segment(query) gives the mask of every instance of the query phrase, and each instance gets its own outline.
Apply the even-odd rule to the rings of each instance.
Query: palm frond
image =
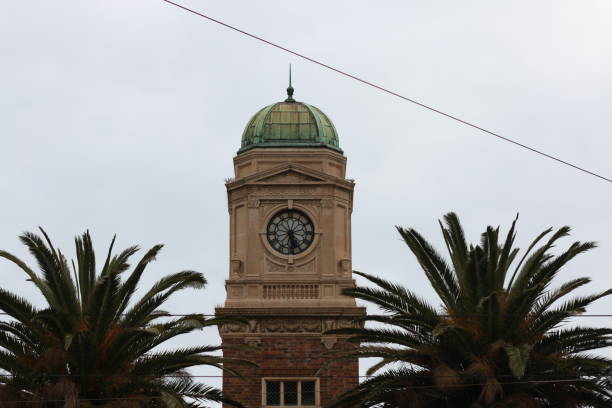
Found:
[[[434,289],[445,305],[447,309],[452,310],[456,309],[460,290],[460,284],[441,255],[438,254],[431,244],[429,244],[415,229],[404,229],[398,226],[397,229],[404,240],[414,254]]]
[[[399,284],[356,271],[377,286],[345,289],[343,293],[378,306],[381,312],[356,319],[367,326],[333,330],[326,333],[346,337],[359,348],[329,353],[333,361],[367,358],[380,358],[369,373],[374,375],[333,402],[328,407],[368,407],[395,408],[409,406],[433,408],[460,407],[540,408],[570,405],[577,408],[608,406],[611,400],[609,370],[612,364],[609,359],[587,353],[612,346],[612,328],[559,328],[569,318],[584,312],[591,303],[612,294],[612,290],[565,300],[572,292],[590,282],[588,278],[573,279],[553,289],[549,288],[564,266],[577,256],[595,247],[593,242],[576,242],[556,256],[550,252],[558,241],[569,234],[569,227],[545,230],[533,240],[506,284],[507,275],[520,251],[514,246],[517,217],[501,243],[499,227],[487,227],[478,245],[468,245],[457,215],[449,212],[440,224],[452,268],[416,230],[398,227],[399,232],[442,302],[443,308],[439,311]],[[551,377],[567,379],[561,383],[537,380]]]
[[[67,407],[96,405],[109,396],[119,401],[124,397],[137,395],[143,404],[176,404],[182,407],[202,406],[205,401],[217,401],[238,404],[211,387],[193,382],[184,369],[206,364],[235,376],[240,375],[235,367],[253,364],[242,360],[225,358],[209,354],[228,348],[243,349],[247,347],[205,345],[159,351],[166,342],[183,334],[239,319],[235,317],[211,319],[196,313],[175,318],[159,308],[175,293],[186,288],[202,289],[207,281],[201,273],[185,271],[166,276],[153,285],[141,298],[132,300],[145,267],[154,260],[162,245],[157,245],[148,251],[129,275],[129,261],[139,248],[135,245],[113,254],[116,237],[111,242],[102,268],[97,272],[94,248],[89,231],[75,238],[76,262],[72,262],[72,272],[66,258],[60,250],[55,248],[45,231],[41,229],[44,239],[33,233],[25,233],[20,237],[38,263],[40,273],[36,273],[18,258],[2,250],[0,256],[12,262],[24,271],[42,294],[48,305],[39,310],[22,298],[0,287],[0,307],[12,320],[0,322],[0,371],[11,373],[11,377],[0,377],[0,401],[5,392],[15,392],[15,399],[23,398],[24,403],[36,404],[46,399],[60,400]],[[104,375],[105,381],[99,381],[100,375]]]

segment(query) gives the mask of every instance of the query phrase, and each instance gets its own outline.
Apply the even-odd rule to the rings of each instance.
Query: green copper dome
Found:
[[[326,147],[341,152],[339,145],[337,133],[330,119],[322,111],[315,107],[302,102],[298,102],[293,99],[293,89],[290,85],[287,91],[288,97],[285,101],[276,103],[265,107],[256,113],[250,120],[245,128],[242,137],[241,147],[238,153],[257,147]]]

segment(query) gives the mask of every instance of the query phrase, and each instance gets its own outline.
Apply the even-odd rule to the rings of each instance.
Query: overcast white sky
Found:
[[[518,240],[521,247],[548,226],[572,225],[574,239],[599,241],[601,247],[575,260],[561,275],[559,282],[583,275],[594,279],[583,294],[612,286],[611,264],[612,184],[567,168],[240,35],[157,0],[0,1],[0,247],[29,259],[16,236],[41,224],[64,251],[72,254],[72,237],[89,228],[101,252],[116,232],[119,249],[135,243],[147,248],[161,242],[167,246],[143,280],[147,286],[166,273],[187,269],[202,271],[210,282],[206,291],[184,293],[167,307],[175,313],[209,312],[224,301],[223,283],[228,271],[228,220],[224,179],[233,175],[232,158],[239,147],[242,129],[253,113],[265,105],[284,99],[288,64],[293,63],[295,98],[321,108],[334,122],[348,161],[348,176],[357,182],[353,220],[353,267],[405,284],[427,297],[433,294],[393,225],[413,226],[443,250],[437,220],[448,210],[458,212],[472,242],[488,224],[508,226],[519,211]],[[223,1],[183,0],[183,4],[362,77],[612,178],[612,2],[608,1],[332,1]],[[35,295],[22,274],[6,262],[0,263],[0,284],[30,297]],[[597,303],[589,313],[612,313],[612,296]],[[220,342],[212,330],[181,341]],[[583,318],[582,324],[612,325],[612,318]]]

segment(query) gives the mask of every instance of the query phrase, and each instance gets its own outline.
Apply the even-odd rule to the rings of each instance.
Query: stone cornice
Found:
[[[285,147],[281,148],[254,148],[241,154],[237,155],[233,158],[235,164],[247,161],[257,157],[263,157],[268,158],[275,157],[284,159],[288,157],[296,156],[303,157],[326,157],[340,161],[345,163],[347,160],[344,155],[331,149],[317,148],[306,148],[302,147],[290,148]]]
[[[242,316],[246,317],[253,316],[255,317],[260,316],[279,316],[306,317],[319,316],[324,317],[328,316],[333,317],[356,317],[365,316],[366,312],[365,307],[318,307],[314,308],[310,307],[285,307],[280,308],[274,307],[237,307],[235,308],[221,307],[215,309],[215,314],[220,317],[233,316]]]
[[[259,181],[284,172],[291,170],[297,173],[319,179],[320,181],[301,182],[304,185],[333,185],[353,191],[355,183],[346,179],[330,175],[326,173],[312,169],[302,165],[294,163],[283,163],[272,168],[235,180],[228,182],[226,185],[228,192],[242,187],[257,184],[261,185]],[[295,185],[294,181],[285,183],[271,183],[269,184],[275,186],[290,185]]]
[[[329,330],[362,327],[364,323],[359,318],[365,314],[365,310],[358,310],[364,308],[343,308],[344,314],[337,313],[320,314],[323,309],[313,313],[312,309],[307,311],[295,308],[292,314],[280,313],[276,309],[272,315],[269,309],[262,313],[262,309],[258,309],[254,314],[243,313],[247,310],[241,308],[240,316],[244,322],[230,322],[219,325],[219,332],[222,337],[231,336],[245,337],[260,336],[299,336],[303,335],[318,336],[328,336]],[[217,317],[237,316],[234,312],[224,316],[217,308]],[[229,308],[223,308],[224,312]]]
[[[225,284],[315,284],[349,284],[354,285],[355,281],[352,277],[344,278],[322,276],[305,277],[301,275],[299,279],[289,278],[285,276],[266,276],[265,278],[257,277],[250,277],[246,277],[236,278],[232,278],[225,280]]]

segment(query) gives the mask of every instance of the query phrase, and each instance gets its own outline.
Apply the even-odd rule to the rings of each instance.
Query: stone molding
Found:
[[[265,185],[277,186],[290,185],[293,183],[305,183],[311,186],[334,185],[344,189],[353,190],[354,186],[354,182],[338,176],[329,174],[294,163],[279,163],[279,165],[269,169],[257,172],[244,177],[237,177],[230,182],[226,184],[227,190],[231,191],[242,186]]]
[[[326,181],[324,179],[305,174],[301,172],[296,171],[292,169],[288,169],[284,171],[265,178],[262,178],[257,181],[259,183],[282,184],[305,183],[309,182],[313,182],[317,183]]]
[[[305,148],[295,149],[289,149],[285,148],[279,149],[264,148],[242,153],[234,158],[234,173],[239,178],[249,177],[257,173],[271,172],[277,169],[281,166],[288,164],[294,168],[300,168],[314,172],[328,175],[345,178],[346,159],[343,155],[328,149],[311,149]],[[236,180],[227,180],[233,182]]]
[[[233,317],[237,316],[248,317],[276,317],[280,316],[303,317],[323,317],[334,318],[343,317],[354,318],[367,315],[364,307],[355,306],[353,307],[287,307],[281,308],[259,307],[251,307],[247,308],[239,307],[220,307],[215,309],[216,316],[223,317]]]
[[[246,323],[227,323],[219,326],[220,335],[251,335],[255,334],[259,335],[274,334],[318,334],[320,335],[329,330],[341,328],[353,328],[360,327],[361,323],[347,317],[262,317],[258,318],[249,318]]]

